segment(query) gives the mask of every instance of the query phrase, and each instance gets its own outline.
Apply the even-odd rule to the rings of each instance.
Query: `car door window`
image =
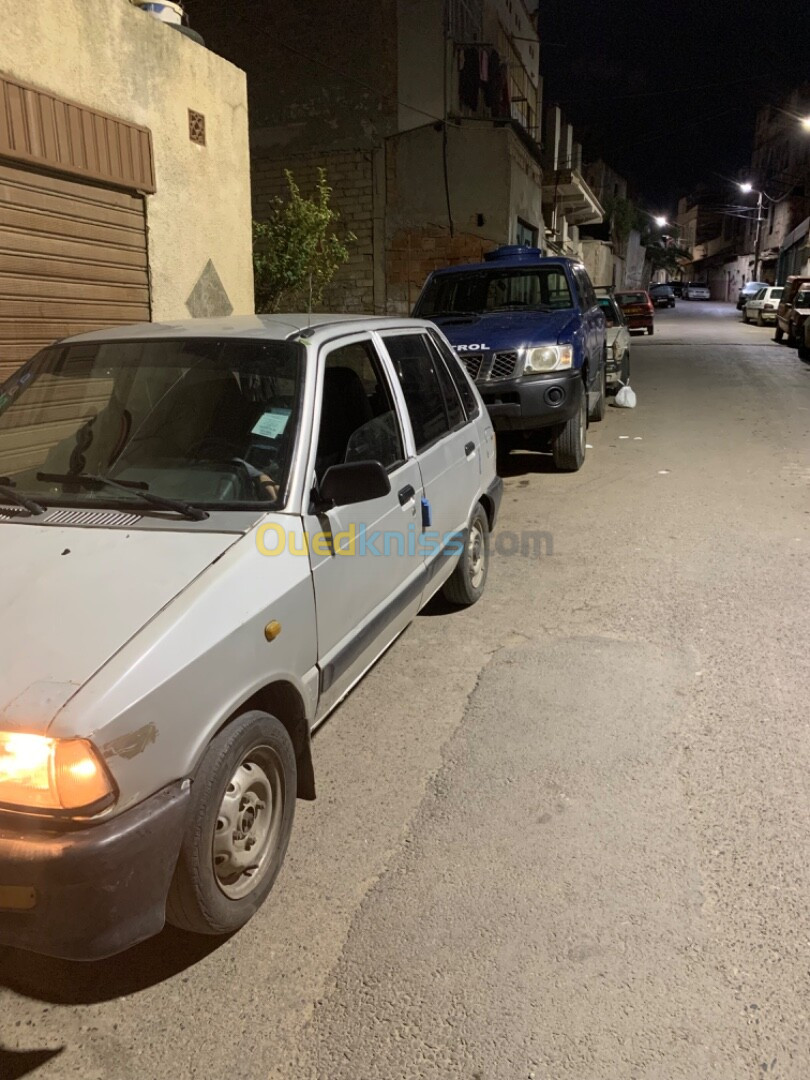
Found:
[[[471,420],[480,414],[478,399],[473,389],[471,380],[467,372],[456,355],[436,333],[430,331],[431,340],[444,360],[450,375],[462,400],[467,418]]]
[[[361,340],[332,350],[326,357],[320,428],[316,458],[316,474],[319,481],[329,466],[365,460],[379,461],[387,471],[391,471],[405,460],[403,440],[391,391],[378,356],[370,340]]]
[[[444,388],[441,381],[439,371],[441,360],[435,351],[431,349],[428,339],[424,334],[402,334],[385,337],[385,343],[400,381],[411,421],[417,453],[421,452],[450,432],[455,425],[451,420]]]

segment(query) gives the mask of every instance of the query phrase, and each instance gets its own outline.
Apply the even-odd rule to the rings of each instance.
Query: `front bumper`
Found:
[[[574,389],[581,380],[581,372],[574,370],[561,373],[551,373],[547,375],[525,376],[496,382],[477,383],[477,387],[492,419],[495,431],[528,431],[564,423],[574,414],[577,404]]]
[[[186,823],[190,788],[177,783],[112,819],[82,828],[57,829],[52,822],[4,815],[0,820],[0,944],[71,960],[97,960],[116,954],[161,931],[165,922],[165,904]]]

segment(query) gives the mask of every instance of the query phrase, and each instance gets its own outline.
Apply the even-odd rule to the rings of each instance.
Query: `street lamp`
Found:
[[[655,216],[654,219],[656,225],[660,228],[664,228],[668,226],[668,222],[666,217],[662,216]]]
[[[810,115],[801,118],[800,122],[803,129],[806,131],[810,132]]]

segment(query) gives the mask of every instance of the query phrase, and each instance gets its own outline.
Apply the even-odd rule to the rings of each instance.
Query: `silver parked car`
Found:
[[[764,286],[756,292],[753,298],[747,300],[743,308],[743,322],[755,321],[761,327],[767,323],[775,324],[778,304],[783,292],[783,288],[774,286]]]
[[[269,893],[285,855],[297,798],[315,797],[310,735],[439,588],[458,606],[476,602],[488,579],[489,537],[500,501],[493,428],[477,390],[435,326],[409,319],[274,316],[127,327],[75,337],[43,350],[0,389],[0,546],[3,556],[0,692],[0,943],[67,958],[90,959],[111,955],[159,931],[166,921],[202,934],[228,934],[246,922]]]

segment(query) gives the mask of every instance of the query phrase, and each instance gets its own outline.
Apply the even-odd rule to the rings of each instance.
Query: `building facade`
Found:
[[[253,312],[247,99],[244,73],[189,38],[121,0],[0,0],[0,331],[0,379],[44,345],[69,334],[121,323]]]
[[[480,259],[483,252],[505,242],[546,244],[542,200],[540,44],[534,19],[524,0],[349,0],[328,6],[313,0],[278,0],[260,11],[252,0],[234,0],[228,6],[208,0],[194,0],[194,22],[210,46],[247,71],[250,102],[254,216],[263,218],[274,197],[286,191],[285,169],[289,169],[304,192],[313,187],[319,166],[325,168],[344,227],[357,237],[348,260],[324,295],[323,307],[341,311],[409,312],[428,273],[436,267]]]

